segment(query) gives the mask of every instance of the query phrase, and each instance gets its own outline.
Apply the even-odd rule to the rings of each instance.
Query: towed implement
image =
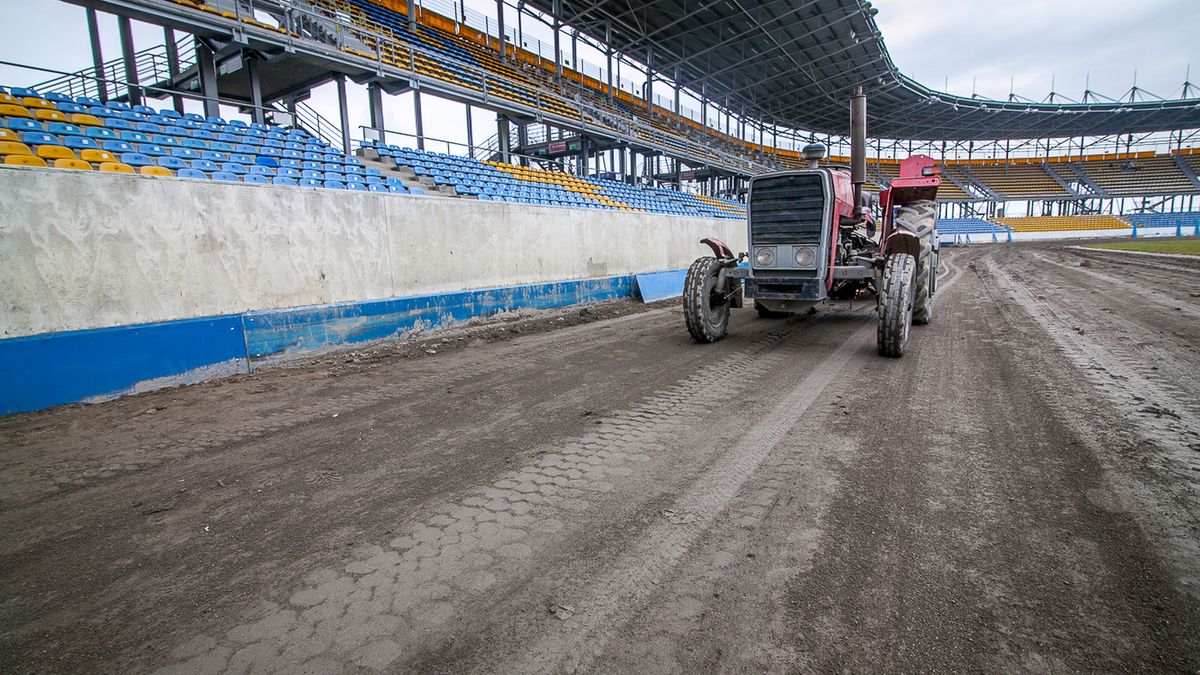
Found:
[[[851,100],[851,169],[818,166],[826,148],[814,143],[803,150],[808,167],[752,177],[747,198],[749,252],[736,255],[720,240],[709,238],[702,240],[714,253],[697,259],[687,271],[683,297],[687,330],[697,342],[712,343],[727,333],[730,310],[750,299],[759,315],[769,319],[803,311],[829,299],[849,299],[866,292],[876,296],[878,320],[878,350],[881,355],[900,358],[907,349],[912,324],[927,324],[932,320],[938,261],[935,199],[942,176],[932,157],[917,154],[899,162],[899,176],[877,197],[882,216],[879,229],[870,212],[877,198],[862,193],[866,175],[866,98],[858,87]]]

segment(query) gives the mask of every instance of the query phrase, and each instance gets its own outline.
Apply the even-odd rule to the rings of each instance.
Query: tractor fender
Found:
[[[722,241],[716,238],[711,237],[700,240],[700,242],[710,247],[715,257],[719,260],[727,260],[735,257],[731,249]]]
[[[884,257],[897,253],[906,253],[913,256],[914,260],[918,258],[920,254],[921,244],[919,237],[913,233],[906,230],[897,229],[886,240],[883,252]]]

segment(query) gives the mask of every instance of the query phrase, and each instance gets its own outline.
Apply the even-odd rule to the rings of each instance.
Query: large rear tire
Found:
[[[903,356],[908,346],[913,318],[914,284],[915,259],[908,253],[896,253],[887,258],[883,275],[882,285],[878,299],[878,353],[883,356],[898,357]]]
[[[917,258],[914,282],[913,315],[913,324],[924,325],[930,323],[933,317],[933,296],[935,289],[938,254],[938,245],[936,225],[936,207],[934,202],[929,200],[918,200],[897,208],[896,223],[916,233],[920,241],[920,251]]]
[[[686,326],[693,339],[701,343],[713,343],[724,337],[727,331],[731,305],[717,286],[721,266],[716,258],[710,256],[697,259],[690,267],[685,278],[683,301]]]

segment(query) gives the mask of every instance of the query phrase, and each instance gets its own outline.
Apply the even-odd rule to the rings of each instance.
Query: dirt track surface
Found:
[[[385,347],[205,385],[0,420],[0,671],[338,672],[359,670],[460,672],[789,670],[1196,671],[1200,666],[1200,302],[1195,281],[1199,263],[1079,251],[1058,244],[949,250],[933,325],[916,328],[909,354],[900,361],[875,356],[873,304],[842,305],[790,320],[759,320],[750,309],[735,313],[730,338],[709,347],[690,343],[678,306],[618,304],[483,327],[414,345]]]

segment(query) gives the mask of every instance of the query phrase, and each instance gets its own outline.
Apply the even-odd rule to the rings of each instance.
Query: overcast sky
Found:
[[[972,79],[981,96],[1006,98],[1011,84],[1018,94],[1040,101],[1050,90],[1053,77],[1057,92],[1079,100],[1089,73],[1092,90],[1117,98],[1129,90],[1136,70],[1139,86],[1162,97],[1178,97],[1189,62],[1198,66],[1193,80],[1200,80],[1200,0],[874,0],[879,25],[894,61],[901,70],[929,87],[963,95],[972,93]],[[7,1],[5,21],[12,28],[0,44],[0,59],[68,71],[84,69],[91,61],[83,9],[54,0]],[[424,98],[425,134],[465,141],[463,105]],[[408,132],[415,128],[410,95],[386,100],[385,115],[388,128]],[[0,66],[0,83],[24,85],[48,79],[49,75]],[[350,105],[353,128],[368,122],[365,91],[351,85]],[[119,55],[115,18],[101,15],[105,59]],[[336,119],[336,98],[331,85],[314,94],[313,103],[326,116]],[[162,30],[138,24],[134,30],[139,49],[162,41]],[[495,133],[494,117],[480,110],[474,118],[477,142]],[[494,16],[495,2],[468,0],[468,6]],[[526,20],[526,32],[548,40],[550,31]],[[600,65],[599,53],[581,52],[582,57]]]

